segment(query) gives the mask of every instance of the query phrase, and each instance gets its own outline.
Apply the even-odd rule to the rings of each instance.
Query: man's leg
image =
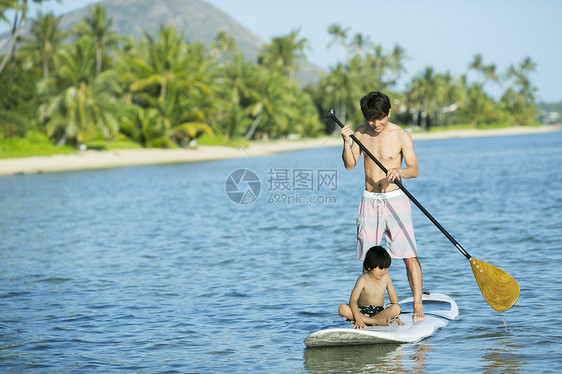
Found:
[[[423,313],[422,296],[422,272],[420,264],[417,257],[411,258],[404,258],[407,274],[410,286],[412,290],[414,302],[413,319],[425,319],[425,314]]]

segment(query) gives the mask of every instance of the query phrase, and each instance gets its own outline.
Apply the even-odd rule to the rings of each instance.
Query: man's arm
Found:
[[[413,141],[410,134],[403,129],[400,138],[402,147],[402,151],[401,149],[403,159],[406,166],[405,168],[393,168],[388,170],[387,176],[387,180],[391,182],[397,179],[406,178],[404,179],[415,178],[418,176],[418,168],[417,157],[415,153],[413,145]]]
[[[342,156],[343,161],[345,166],[347,170],[351,170],[355,167],[360,156],[361,150],[359,146],[354,142],[352,142],[351,135],[354,134],[349,125],[345,125],[341,130],[341,134],[344,141]]]

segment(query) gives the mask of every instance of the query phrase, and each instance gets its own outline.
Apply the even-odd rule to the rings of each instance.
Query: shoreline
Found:
[[[99,169],[132,166],[195,162],[231,159],[260,157],[290,151],[317,148],[342,146],[342,141],[339,135],[313,139],[293,140],[285,140],[251,143],[248,148],[238,148],[222,146],[201,146],[185,149],[141,149],[98,151],[92,150],[78,151],[74,154],[58,155],[35,157],[0,159],[0,175],[14,175]],[[561,126],[553,126],[529,127],[516,127],[501,129],[479,130],[475,129],[465,130],[450,130],[431,133],[412,133],[413,141],[455,138],[487,137],[494,136],[520,135],[560,131]]]

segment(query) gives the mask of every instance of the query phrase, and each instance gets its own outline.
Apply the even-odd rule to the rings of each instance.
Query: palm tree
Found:
[[[6,65],[12,58],[15,52],[16,45],[20,35],[21,30],[25,24],[27,18],[28,0],[0,0],[0,20],[10,23],[7,16],[7,12],[13,12],[13,21],[11,22],[10,41],[7,53],[0,62],[0,74],[2,73]],[[45,0],[32,0],[36,3],[40,3]]]
[[[481,70],[482,68],[482,57],[480,54],[476,54],[473,58],[473,61],[468,65],[469,69],[473,69],[477,71]]]
[[[338,24],[333,24],[328,27],[328,33],[333,36],[333,40],[328,44],[328,48],[329,48],[335,44],[338,43],[344,46],[344,47],[347,46],[347,39],[349,28],[345,29],[344,29]]]
[[[123,72],[123,80],[129,85],[129,89],[134,93],[138,93],[137,98],[142,105],[148,104],[154,97],[162,99],[166,97],[168,89],[170,84],[175,84],[183,79],[187,73],[183,65],[186,61],[186,57],[188,53],[186,44],[182,41],[182,37],[176,33],[175,29],[169,27],[167,28],[161,28],[158,34],[158,39],[154,40],[149,34],[145,33],[145,39],[135,46],[132,51],[123,57],[125,63],[122,68]]]
[[[459,79],[455,78],[448,72],[441,76],[441,96],[440,94],[441,102],[441,108],[439,111],[439,122],[442,126],[448,124],[448,119],[452,116],[454,112],[458,110],[465,97],[465,93],[464,76]]]
[[[365,60],[365,70],[364,74],[369,74],[372,76],[371,80],[371,84],[375,87],[381,89],[385,88],[388,83],[386,78],[387,72],[391,72],[393,68],[393,61],[389,57],[384,51],[380,45],[372,45],[372,51],[367,54]]]
[[[528,75],[536,70],[536,65],[528,56],[517,66],[511,65],[507,74],[507,78],[513,81],[512,86],[507,89],[501,99],[501,103],[511,118],[514,126],[523,125],[528,125],[532,123],[535,117],[536,111],[536,104],[534,94],[537,88],[532,85]]]
[[[113,19],[106,16],[106,7],[96,4],[92,9],[91,7],[89,16],[82,22],[75,25],[74,30],[79,37],[88,37],[93,39],[96,51],[96,75],[102,71],[103,57],[106,49],[116,45],[120,38],[111,30],[113,23]]]
[[[298,134],[307,137],[316,137],[322,130],[322,124],[318,116],[318,112],[311,95],[305,91],[298,90],[293,99],[293,107],[296,109],[290,113],[293,115],[289,119],[289,125],[288,134]]]
[[[399,45],[395,45],[394,49],[392,51],[388,56],[388,62],[389,70],[391,70],[391,74],[387,73],[384,79],[384,83],[383,87],[391,87],[395,86],[399,78],[403,73],[407,72],[406,65],[410,57],[406,58],[406,50]]]
[[[169,146],[168,141],[173,141],[182,145],[186,137],[191,138],[196,137],[198,133],[211,131],[209,126],[205,123],[216,109],[212,97],[213,87],[216,71],[213,66],[213,61],[205,57],[202,46],[196,43],[189,45],[183,42],[181,36],[171,27],[160,28],[157,39],[153,39],[150,35],[145,34],[145,39],[138,44],[134,45],[127,55],[123,57],[125,63],[121,67],[121,80],[126,86],[132,97],[132,102],[144,108],[156,108],[160,115],[159,123],[160,135],[158,145]]]
[[[219,87],[216,99],[218,105],[222,106],[224,110],[217,123],[220,130],[227,138],[234,138],[246,134],[254,121],[252,118],[251,111],[247,109],[259,95],[257,91],[257,82],[259,78],[260,67],[252,63],[245,61],[241,53],[237,52],[232,58],[226,60],[224,68],[222,71],[222,83]]]
[[[498,112],[494,102],[484,91],[482,83],[474,83],[468,87],[466,91],[466,96],[462,107],[460,110],[461,117],[466,118],[473,127],[483,123],[490,123],[497,119]]]
[[[254,86],[251,91],[251,102],[247,109],[248,113],[252,116],[253,120],[252,126],[248,130],[244,139],[251,139],[258,130],[262,133],[277,138],[289,134],[291,120],[299,115],[296,110],[294,100],[296,100],[298,89],[296,82],[291,81],[279,72],[261,68],[258,73],[258,79],[254,82]]]
[[[266,45],[263,50],[259,53],[258,62],[267,68],[278,71],[287,76],[294,81],[295,77],[294,73],[298,69],[299,63],[306,60],[306,57],[303,51],[309,47],[307,38],[298,38],[299,30],[294,30],[288,35],[281,37],[275,37],[270,44]]]
[[[499,77],[496,71],[496,64],[484,65],[483,60],[481,54],[475,55],[473,60],[468,66],[468,68],[474,70],[482,75],[483,79],[483,86],[489,81],[497,83],[499,82]]]
[[[323,107],[323,112],[327,112],[331,108],[335,109],[342,121],[346,122],[348,116],[347,109],[352,100],[352,88],[353,82],[349,73],[349,69],[339,62],[336,67],[332,70],[328,76],[322,80],[320,85],[321,89],[325,94],[321,96],[323,100],[322,104],[324,105],[328,104],[328,107]],[[339,131],[339,129],[336,125],[334,128],[334,132]]]
[[[422,127],[427,130],[430,128],[432,119],[434,119],[437,113],[444,103],[447,93],[447,88],[446,79],[441,75],[435,74],[432,67],[426,67],[424,71],[413,79],[411,84],[408,88],[408,99],[418,108],[419,122],[421,119]]]
[[[350,51],[351,51],[356,55],[363,57],[367,49],[371,44],[369,38],[360,33],[357,33],[353,38],[350,45]]]
[[[8,49],[8,53],[4,56],[0,62],[0,74],[1,74],[8,62],[12,57],[14,52],[18,37],[18,31],[19,25],[25,17],[26,11],[26,7],[20,10],[20,5],[18,0],[0,0],[0,20],[10,24],[10,21],[6,13],[13,11],[14,13],[14,19],[11,25],[11,32],[10,43]],[[24,15],[19,15],[21,11]]]
[[[235,55],[238,51],[236,44],[234,39],[225,32],[221,30],[216,36],[214,41],[210,45],[211,52],[218,56],[222,55],[225,59],[230,56]]]
[[[134,141],[145,147],[148,147],[154,144],[155,140],[160,138],[162,133],[159,110],[155,108],[143,108],[137,105],[130,104],[123,107],[119,117],[120,121],[120,133],[129,139]]]
[[[330,49],[334,47],[334,45],[338,45],[346,49],[348,48],[348,44],[347,40],[348,36],[349,28],[343,28],[338,24],[333,24],[328,27],[328,33],[334,38],[328,43],[327,48]],[[339,49],[341,48],[337,48],[336,53]]]
[[[118,104],[116,96],[119,89],[117,85],[117,75],[115,71],[109,70],[95,77],[95,48],[88,40],[82,39],[64,51],[60,55],[60,69],[56,77],[43,81],[40,87],[40,93],[51,98],[39,108],[39,117],[45,123],[45,127],[48,137],[58,139],[58,145],[67,144],[77,145],[99,137],[110,139],[118,132],[118,122],[115,114]]]
[[[39,14],[36,20],[33,21],[31,28],[31,38],[26,37],[22,38],[23,44],[19,51],[33,63],[40,62],[43,72],[43,79],[48,79],[49,75],[50,67],[56,64],[63,40],[67,37],[67,33],[59,29],[60,17],[55,17],[52,12],[45,14]]]
[[[330,73],[322,79],[317,90],[313,90],[316,105],[324,112],[333,107],[345,123],[348,119],[357,124],[365,120],[357,107],[359,100],[367,93],[374,90],[386,90],[395,85],[398,78],[403,71],[405,52],[403,48],[397,45],[391,53],[386,53],[381,46],[370,43],[369,39],[358,33],[350,43],[345,42],[346,33],[337,25],[332,25],[329,30],[337,39],[333,40],[343,40],[345,45],[348,49],[348,59],[343,63],[339,63],[331,69]],[[333,132],[338,132],[340,128],[334,127]],[[332,131],[330,127],[327,131]]]

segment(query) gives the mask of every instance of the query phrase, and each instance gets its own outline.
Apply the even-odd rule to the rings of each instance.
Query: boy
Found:
[[[416,178],[418,174],[417,156],[414,151],[412,138],[409,133],[389,121],[391,106],[388,96],[379,92],[372,92],[361,99],[361,109],[367,124],[358,127],[354,133],[347,124],[341,131],[344,143],[342,156],[346,169],[350,170],[354,168],[359,160],[361,153],[360,147],[350,138],[353,134],[388,170],[386,176],[382,171],[369,157],[364,157],[365,188],[359,208],[357,222],[357,259],[363,259],[367,249],[374,245],[380,245],[383,235],[391,257],[403,259],[414,300],[414,319],[424,319],[422,299],[422,271],[418,260],[409,199],[393,181],[403,179]],[[404,160],[405,167],[401,167]]]
[[[387,272],[391,262],[391,258],[385,249],[380,246],[373,246],[368,251],[365,257],[363,265],[363,273],[358,279],[350,297],[349,304],[343,304],[339,307],[338,311],[340,315],[354,323],[354,329],[359,329],[364,328],[368,325],[390,325],[395,323],[404,324],[398,319],[401,309],[398,303],[398,299],[390,277]],[[385,309],[384,305],[384,300],[385,292],[388,292],[390,303]]]

